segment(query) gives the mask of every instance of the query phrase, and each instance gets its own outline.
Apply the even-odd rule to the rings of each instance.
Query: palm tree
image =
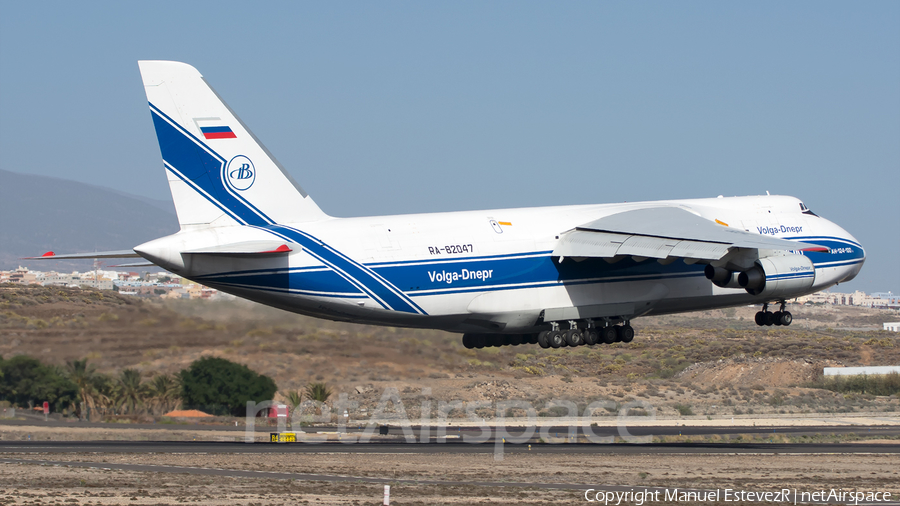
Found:
[[[321,404],[317,403],[325,403],[332,393],[325,382],[321,383],[311,383],[306,386],[306,393],[308,398],[317,402],[316,409],[316,415],[321,415]]]
[[[81,403],[79,411],[80,415],[84,416],[86,408],[96,409],[94,394],[94,383],[96,376],[96,370],[94,366],[89,364],[86,358],[82,360],[76,360],[67,362],[67,372],[70,379],[77,386]]]
[[[108,408],[115,405],[116,391],[116,385],[114,379],[110,376],[106,374],[96,374],[92,380],[92,390],[94,399],[94,403],[96,407],[101,413],[105,415]]]
[[[164,414],[170,410],[170,404],[173,409],[180,399],[180,393],[181,387],[178,381],[170,375],[166,374],[161,374],[152,378],[148,386],[148,392],[155,406],[159,408],[159,414]]]
[[[117,387],[118,393],[117,403],[123,407],[123,412],[135,413],[138,406],[143,403],[143,397],[146,387],[141,381],[141,374],[139,370],[126,368],[120,374]]]
[[[288,420],[291,420],[294,411],[302,402],[302,393],[298,390],[290,390],[283,393],[286,399],[287,399],[287,403],[290,407],[290,414]]]
[[[312,400],[325,403],[332,394],[326,383],[311,383],[306,386],[306,395]]]

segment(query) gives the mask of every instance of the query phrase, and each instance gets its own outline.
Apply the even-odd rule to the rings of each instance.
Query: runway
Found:
[[[215,468],[105,463],[93,462],[71,462],[67,461],[0,458],[1,464],[24,464],[90,468],[104,470],[117,470],[143,472],[165,472],[215,476],[221,476],[245,478],[314,481],[349,482],[365,481],[373,483],[430,485],[473,486],[493,487],[504,486],[585,490],[586,486],[580,484],[524,482],[467,482],[448,480],[406,480],[402,479],[302,473],[288,473],[265,471],[255,471]],[[624,491],[635,487],[612,487]]]
[[[744,472],[760,473],[761,467],[778,474],[771,484],[744,484],[740,489],[759,492],[779,490],[797,473],[797,464],[826,467],[816,471],[808,490],[832,487],[841,465],[834,462],[849,462],[850,469],[865,469],[854,480],[886,479],[900,451],[900,444],[880,443],[668,443],[634,444],[538,443],[512,444],[494,440],[474,445],[457,440],[441,443],[402,443],[392,434],[380,442],[256,443],[193,441],[0,441],[0,466],[23,475],[101,483],[112,491],[124,479],[183,487],[178,493],[157,487],[157,493],[173,500],[190,490],[211,484],[234,493],[245,493],[245,486],[316,493],[329,483],[337,489],[326,489],[339,496],[374,486],[391,485],[400,494],[466,495],[515,500],[522,494],[544,494],[548,502],[579,502],[607,494],[650,494],[660,498],[672,493],[724,494]],[[658,483],[637,484],[634,469],[650,471]],[[689,470],[682,478],[671,478],[677,485],[664,486],[669,473],[679,469]],[[573,466],[567,473],[540,471],[547,466]],[[732,478],[701,478],[728,468]],[[869,469],[880,469],[878,477],[870,478]],[[397,463],[408,462],[405,471],[397,471]],[[127,478],[115,473],[142,473]],[[683,484],[711,488],[683,488]],[[804,503],[830,503],[807,499]],[[876,468],[870,467],[874,461],[882,463]],[[796,493],[806,488],[790,488]],[[878,504],[900,504],[891,501]]]
[[[311,481],[345,483],[358,483],[362,481],[377,484],[393,485],[479,487],[499,487],[533,489],[551,489],[584,492],[585,496],[597,497],[595,494],[607,492],[620,494],[640,492],[663,496],[671,490],[660,487],[635,487],[612,485],[589,485],[566,483],[496,481],[415,480],[358,476],[301,473],[288,473],[265,471],[252,471],[232,469],[172,466],[57,461],[47,460],[6,459],[0,458],[0,464],[55,466],[139,472],[170,473],[238,478]],[[709,490],[682,488],[681,492],[710,493]],[[883,504],[893,506],[900,504],[891,502]],[[821,504],[829,504],[823,500]]]
[[[510,480],[494,481],[439,479],[409,479],[363,475],[287,472],[213,467],[78,461],[0,457],[0,465],[23,466],[51,466],[61,468],[144,473],[168,473],[193,476],[235,478],[247,480],[285,480],[289,483],[302,482],[312,483],[323,482],[358,487],[360,483],[398,487],[413,487],[417,490],[427,487],[464,487],[468,489],[507,490],[554,490],[571,494],[570,500],[597,502],[631,494],[641,494],[645,497],[665,498],[673,494],[701,494],[705,497],[716,497],[716,502],[733,489],[723,488],[708,489],[700,488],[668,487]],[[33,452],[63,453],[74,451],[98,451],[109,453],[112,448],[121,451],[167,452],[174,449],[183,452],[232,452],[240,449],[244,452],[295,451],[302,448],[308,451],[326,452],[359,450],[359,448],[377,449],[383,452],[424,452],[436,447],[440,450],[458,450],[462,447],[487,449],[485,445],[384,444],[350,445],[333,444],[319,445],[248,444],[191,443],[186,447],[171,448],[151,442],[143,442],[137,445],[123,442],[103,442],[108,444],[86,443],[72,446],[38,443],[23,446]],[[662,447],[681,452],[694,446],[694,451],[709,451],[701,445],[626,445],[605,445],[599,450],[596,445],[540,445],[535,451],[587,451],[589,446],[593,446],[594,451],[628,448],[644,451],[659,451]],[[745,445],[729,449],[757,453],[761,451],[790,450],[789,445]],[[880,451],[891,445],[839,445],[841,453]],[[778,502],[791,502],[790,497],[804,491],[783,488],[775,491],[765,490],[750,493],[786,494]],[[803,504],[835,504],[833,500],[807,500]],[[2,451],[13,452],[23,451],[23,447],[3,445]],[[889,500],[878,504],[897,506],[900,502]],[[850,501],[836,501],[841,504],[858,504]],[[636,503],[632,500],[626,504]]]
[[[0,454],[133,453],[289,454],[294,453],[394,454],[481,453],[489,454],[497,451],[498,442],[468,443],[457,441],[442,443],[353,442],[287,443],[251,443],[196,441],[175,442],[171,441],[0,441]],[[804,443],[794,444],[772,443],[662,443],[635,444],[549,443],[514,444],[501,442],[504,453],[600,454],[900,454],[900,444],[868,443]]]
[[[627,434],[640,437],[649,436],[659,437],[668,436],[750,435],[785,435],[794,437],[832,435],[855,435],[869,437],[900,437],[900,426],[894,425],[875,426],[865,425],[851,425],[837,426],[833,425],[805,426],[786,425],[782,426],[759,426],[731,425],[711,426],[685,425],[679,426],[660,425],[656,426],[626,426]],[[618,426],[595,426],[591,427],[558,425],[534,428],[533,443],[541,436],[582,438],[587,436],[598,437],[623,436]],[[477,437],[482,435],[483,428],[467,426],[465,427],[447,427],[444,432],[449,436],[457,435],[461,437]],[[519,426],[499,427],[510,436],[520,436],[526,429]],[[389,435],[403,437],[405,433],[402,427],[389,426]],[[421,442],[422,427],[409,427],[406,431],[411,431]],[[336,427],[305,429],[309,431],[338,431]],[[361,432],[365,428],[347,427],[346,431],[350,433]],[[429,438],[436,434],[436,427],[431,427],[428,431]],[[495,438],[498,427],[491,427]]]
[[[871,425],[855,424],[836,425],[832,423],[819,425],[695,425],[635,425],[626,427],[628,434],[635,436],[661,436],[756,435],[770,434],[791,436],[854,435],[869,437],[900,437],[900,424]],[[119,430],[190,431],[234,433],[234,437],[242,437],[246,430],[246,426],[190,424],[129,424],[86,422],[72,422],[24,420],[0,420],[0,425],[23,428],[32,427]],[[537,443],[540,436],[582,438],[586,436],[606,437],[623,435],[617,426],[582,426],[555,425],[534,427],[533,443]],[[517,436],[527,430],[521,426],[492,426],[455,425],[443,427],[443,433],[449,436],[472,437],[484,437],[485,431],[503,429],[503,435]],[[394,425],[388,425],[388,435],[402,439],[410,430],[418,441],[429,440],[437,434],[438,429],[435,425],[428,428],[416,426],[401,427]],[[343,426],[327,426],[305,427],[300,430],[312,433],[318,432],[327,433],[345,432],[351,434],[367,431],[378,433],[378,427],[367,429],[365,425],[350,425]],[[255,432],[266,434],[276,431],[276,427],[260,424],[255,426]]]

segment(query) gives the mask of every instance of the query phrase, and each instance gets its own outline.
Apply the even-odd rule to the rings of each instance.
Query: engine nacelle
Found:
[[[739,284],[738,279],[740,273],[720,267],[715,267],[711,265],[707,265],[704,271],[706,278],[710,280],[714,285],[724,288],[742,288]]]
[[[811,260],[804,255],[790,254],[783,256],[764,257],[756,261],[756,265],[747,271],[741,272],[738,276],[738,284],[752,295],[759,295],[774,298],[791,296],[812,286],[815,280],[815,269]]]

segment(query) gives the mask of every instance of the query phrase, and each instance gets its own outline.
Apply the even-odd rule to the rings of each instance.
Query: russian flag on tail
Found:
[[[236,138],[236,136],[230,127],[226,126],[205,126],[200,128],[200,129],[206,139],[217,139]]]

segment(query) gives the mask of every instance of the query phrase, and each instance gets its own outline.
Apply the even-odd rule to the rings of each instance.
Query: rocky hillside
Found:
[[[410,414],[417,411],[425,387],[435,400],[484,400],[525,399],[551,413],[546,401],[566,398],[582,406],[599,399],[621,404],[644,399],[660,409],[659,414],[686,414],[726,416],[748,413],[790,413],[896,409],[898,399],[879,399],[862,395],[839,395],[828,391],[804,387],[817,379],[825,365],[900,365],[900,342],[897,335],[881,331],[841,329],[874,327],[898,315],[857,308],[790,307],[796,322],[790,327],[759,328],[752,324],[753,308],[642,319],[634,322],[639,335],[632,343],[543,350],[536,345],[468,350],[462,346],[458,335],[440,332],[357,325],[317,320],[241,301],[176,300],[165,303],[91,290],[0,285],[0,355],[28,354],[55,365],[86,357],[103,372],[115,372],[129,366],[141,370],[145,377],[179,371],[201,356],[214,355],[242,363],[273,378],[281,391],[301,388],[310,381],[323,381],[371,410],[387,387],[397,388]]]

